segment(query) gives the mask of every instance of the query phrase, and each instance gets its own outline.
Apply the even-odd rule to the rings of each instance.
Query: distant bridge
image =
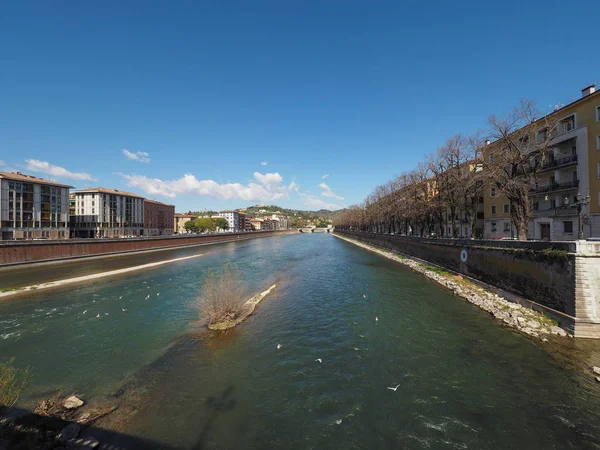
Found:
[[[299,231],[301,233],[328,233],[332,232],[335,228],[317,227],[307,227],[303,228],[300,228]]]

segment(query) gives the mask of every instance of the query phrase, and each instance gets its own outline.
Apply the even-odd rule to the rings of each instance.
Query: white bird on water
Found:
[[[396,392],[396,391],[400,385],[401,384],[397,385],[396,387],[388,387],[386,388],[393,391]]]
[[[104,312],[105,316],[109,315],[109,313],[105,313]]]
[[[86,314],[87,310],[86,310],[82,313],[85,314]]]
[[[97,314],[96,318],[99,318],[100,316],[100,314]]]
[[[120,296],[119,299],[122,299],[122,296]]]
[[[314,360],[317,362],[322,363],[322,359],[320,358]]]
[[[277,346],[278,351],[282,346],[283,345],[279,343]]]
[[[161,294],[159,293],[155,294],[158,296]]]
[[[125,312],[128,310],[123,308],[122,307],[122,311]]]
[[[335,422],[338,426],[339,425],[341,424],[343,419],[338,419],[340,420],[336,420]]]
[[[375,320],[378,321],[378,317],[376,317]]]
[[[363,298],[365,298],[366,300],[366,295],[363,294]]]

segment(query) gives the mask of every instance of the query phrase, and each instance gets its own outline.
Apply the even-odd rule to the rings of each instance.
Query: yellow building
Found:
[[[596,91],[594,84],[582,90],[581,98],[551,113],[545,118],[558,122],[558,134],[550,143],[547,157],[537,173],[537,184],[532,186],[530,193],[532,204],[532,215],[528,225],[528,238],[539,240],[577,240],[581,222],[584,237],[600,237],[600,91]],[[510,201],[491,185],[485,190],[484,201],[484,238],[514,237],[517,233],[511,220]],[[586,200],[589,195],[589,205]]]
[[[185,223],[191,220],[197,219],[196,218],[196,216],[188,214],[175,214],[174,217],[174,232],[178,233],[179,234],[183,234],[187,232],[185,228]]]

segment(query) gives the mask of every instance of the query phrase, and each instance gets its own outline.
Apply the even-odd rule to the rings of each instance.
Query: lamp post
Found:
[[[578,228],[579,232],[578,237],[579,240],[584,240],[583,222],[581,218],[581,212],[583,207],[589,205],[591,197],[588,195],[584,198],[579,192],[577,198],[578,201],[574,204],[577,208],[578,218]]]

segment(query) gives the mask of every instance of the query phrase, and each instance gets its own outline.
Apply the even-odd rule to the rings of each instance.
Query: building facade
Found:
[[[144,228],[143,232],[144,236],[152,236],[173,235],[174,231],[175,209],[174,205],[171,205],[156,201],[144,199]]]
[[[194,220],[198,217],[190,214],[174,214],[174,232],[180,234],[184,234],[188,232],[185,228],[185,223],[192,220]]]
[[[530,192],[532,216],[528,224],[527,239],[560,241],[577,239],[582,224],[584,238],[593,237],[600,237],[600,93],[593,85],[583,89],[581,98],[553,112],[549,117],[558,122],[557,135],[552,140],[543,163],[537,169],[537,180],[533,181]],[[486,189],[484,195],[484,238],[513,238],[517,236],[511,218],[510,201],[491,184]],[[581,204],[579,209],[576,203],[589,196],[589,204]]]
[[[79,238],[93,238],[135,236],[142,236],[144,228],[144,198],[136,194],[118,190],[99,187],[81,190],[74,192],[74,207],[75,213],[71,219],[71,236]]]
[[[31,239],[69,239],[69,189],[73,187],[18,172],[12,173],[0,172],[0,240]]]
[[[240,231],[240,213],[236,211],[230,210],[226,210],[219,212],[218,217],[225,218],[228,223],[228,230],[226,231],[232,232],[236,232]]]

